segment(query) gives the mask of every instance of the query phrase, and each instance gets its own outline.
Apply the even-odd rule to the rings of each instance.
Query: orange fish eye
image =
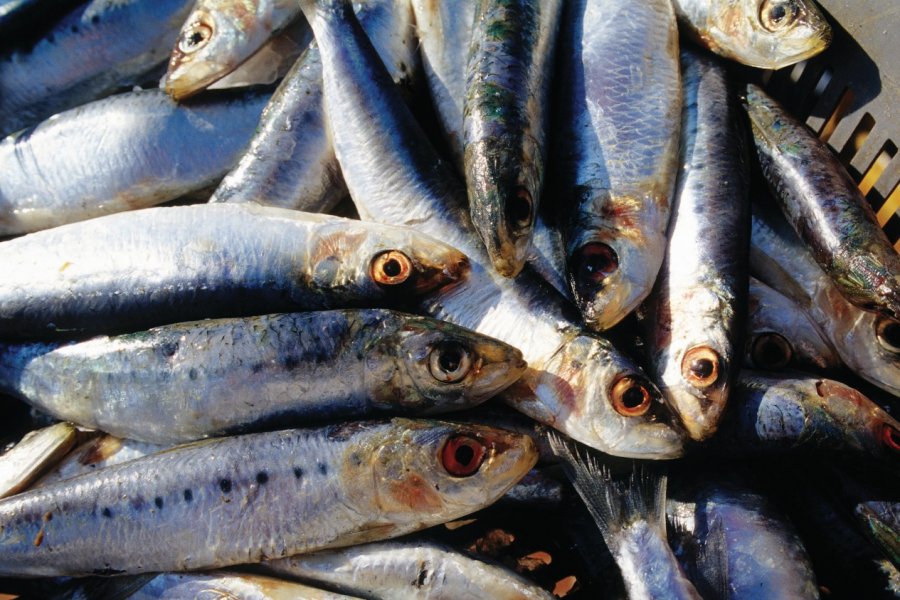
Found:
[[[377,283],[382,285],[391,286],[402,284],[408,280],[412,274],[413,270],[413,266],[412,262],[407,255],[397,250],[390,250],[379,254],[372,260],[370,272],[372,279]]]

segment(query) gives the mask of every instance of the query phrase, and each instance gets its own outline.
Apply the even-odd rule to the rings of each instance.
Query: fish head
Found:
[[[371,382],[370,396],[394,407],[398,401],[407,399],[419,415],[464,409],[484,402],[510,385],[525,372],[526,364],[519,350],[498,340],[446,322],[424,317],[402,315],[392,333],[381,338],[376,355],[393,357],[390,361],[378,361],[367,367],[366,379]]]
[[[900,395],[900,324],[889,318],[857,309],[839,297],[839,292],[834,288],[828,292],[834,296],[835,317],[832,324],[835,338],[840,339],[842,348],[841,357],[848,367],[865,379],[895,395]]]
[[[247,10],[244,2],[216,3],[216,9],[209,9],[205,6],[196,7],[184,24],[170,56],[165,82],[165,91],[176,100],[182,100],[203,90],[208,86],[233,71],[253,53],[270,33],[257,19],[256,13]]]
[[[811,0],[743,0],[739,2],[715,3],[716,9],[710,14],[706,31],[700,32],[700,37],[714,48],[718,53],[747,65],[767,69],[777,69],[794,64],[818,54],[827,48],[832,38],[831,28],[822,13]]]
[[[677,458],[684,453],[684,434],[658,389],[640,370],[635,363],[613,348],[610,342],[602,338],[581,334],[574,335],[538,368],[529,368],[523,377],[503,394],[504,401],[537,420],[561,431],[573,439],[605,453],[626,458],[653,459]]]
[[[382,515],[403,517],[412,513],[428,513],[433,521],[438,515],[441,522],[465,515],[485,507],[500,497],[536,464],[538,457],[537,446],[530,436],[481,425],[394,419],[392,432],[383,438],[371,454],[376,493],[376,504]]]
[[[539,188],[537,175],[533,166],[533,159],[529,160],[506,139],[498,137],[488,137],[466,146],[467,184],[472,222],[481,237],[495,270],[504,277],[515,277],[523,268],[530,248],[536,219]],[[526,151],[525,155],[534,154]]]
[[[734,369],[733,361],[725,359],[725,352],[715,343],[696,344],[677,354],[676,360],[671,361],[671,367],[663,376],[664,386],[663,391],[669,404],[680,419],[682,425],[692,440],[704,441],[714,434],[724,411],[729,395],[732,377],[728,374]]]

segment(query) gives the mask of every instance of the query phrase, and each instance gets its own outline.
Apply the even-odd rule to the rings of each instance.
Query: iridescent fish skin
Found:
[[[208,201],[236,203],[250,202],[312,212],[327,212],[348,195],[326,126],[322,94],[322,66],[317,44],[313,42],[287,74],[264,111],[257,130],[246,152],[222,181]],[[396,83],[404,89],[411,87],[419,65],[411,9],[407,0],[370,0],[356,7],[360,22]]]
[[[93,102],[59,114],[30,129],[0,141],[0,170],[4,175],[0,182],[0,236],[18,235],[124,211],[150,207],[214,184],[237,161],[254,132],[261,113],[271,95],[271,89],[258,88],[231,92],[217,92],[189,105],[179,106],[158,89],[124,93]]]
[[[481,0],[477,5],[468,62],[463,126],[466,179],[472,223],[482,239],[495,269],[504,277],[514,277],[522,270],[528,254],[543,187],[547,123],[556,38],[562,9],[561,0]]]
[[[874,311],[888,318],[900,321],[900,257],[877,222],[874,211],[846,170],[827,145],[755,85],[747,85],[745,105],[752,124],[754,139],[761,166],[775,198],[790,224],[807,246],[818,264],[830,277],[847,300],[863,310]]]
[[[843,364],[838,354],[806,312],[802,308],[782,294],[755,278],[750,277],[747,339],[744,365],[751,368],[774,371],[789,368],[824,370],[840,368]]]
[[[803,307],[838,354],[845,365],[863,378],[895,395],[900,395],[900,323],[875,313],[862,310],[849,303],[830,278],[816,263],[810,252],[782,218],[763,201],[754,201],[752,209],[751,258],[750,262],[751,274]]]
[[[460,251],[413,230],[252,204],[205,204],[190,206],[154,208],[111,215],[35,233],[0,244],[0,263],[13,266],[0,281],[0,331],[6,336],[27,337],[130,331],[183,320],[365,305],[397,303],[465,278],[470,266]]]
[[[165,57],[193,3],[189,0],[93,0],[75,8],[31,47],[11,51],[0,59],[0,137],[45,120],[55,114],[107,95],[116,90],[145,82],[149,72],[165,63]]]
[[[578,1],[568,3],[558,49],[560,69],[557,86],[561,98],[554,125],[554,178],[568,260],[569,277],[575,298],[588,327],[601,331],[610,328],[634,310],[650,293],[664,258],[671,197],[675,186],[682,101],[677,31],[674,14],[669,1],[621,2],[617,0]]]
[[[374,543],[265,562],[261,564],[263,572],[289,578],[295,578],[368,598],[392,598],[410,600],[479,600],[489,598],[493,600],[552,600],[553,595],[512,571],[474,559],[454,550],[426,540],[414,539]]]
[[[362,219],[394,223],[405,223],[463,248],[472,261],[472,271],[466,283],[428,297],[420,307],[423,312],[507,342],[520,349],[531,368],[502,397],[517,409],[603,451],[617,455],[667,459],[683,453],[682,433],[673,425],[658,392],[634,364],[607,340],[584,332],[564,299],[526,270],[513,281],[494,272],[485,251],[464,210],[465,192],[446,164],[440,160],[400,98],[346,5],[304,3],[303,9],[314,30],[323,55],[326,111],[333,116],[329,127],[348,187]]]
[[[469,408],[501,392],[526,371],[519,351],[505,344],[438,320],[385,310],[369,309],[269,315],[236,319],[205,320],[158,327],[149,331],[72,343],[0,344],[0,389],[53,416],[129,439],[164,444],[257,430],[277,424],[282,427],[334,420],[402,414],[419,416]]]
[[[233,71],[255,53],[276,33],[287,26],[301,14],[297,3],[290,0],[199,0],[184,23],[170,56],[165,81],[165,91],[176,100],[180,101],[203,90],[210,85]]]
[[[680,23],[691,38],[713,52],[746,65],[767,69],[778,69],[802,61],[822,52],[830,43],[832,35],[830,25],[812,0],[672,0]]]
[[[388,422],[349,423],[321,428],[254,434],[197,442],[64,481],[0,501],[0,573],[15,577],[134,573],[214,568],[394,537],[469,514],[495,501],[533,466],[538,455],[530,438],[486,427],[399,419]],[[124,537],[141,543],[114,543]]]
[[[747,305],[750,213],[740,106],[733,97],[725,70],[716,59],[691,50],[682,51],[684,94],[680,171],[673,203],[665,258],[653,291],[641,311],[651,374],[693,441],[702,441],[713,435],[725,409],[740,367]]]

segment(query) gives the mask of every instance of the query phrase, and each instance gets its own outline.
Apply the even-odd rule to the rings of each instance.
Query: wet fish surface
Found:
[[[513,281],[492,271],[482,245],[464,212],[465,192],[446,164],[440,160],[400,98],[346,5],[305,5],[303,9],[314,30],[323,56],[326,109],[337,156],[353,200],[362,218],[378,222],[407,223],[464,249],[474,268],[466,283],[427,298],[420,310],[519,347],[532,369],[503,395],[505,400],[526,414],[596,448],[615,455],[665,459],[679,455],[683,450],[681,433],[673,426],[658,393],[632,360],[620,353],[608,340],[583,332],[566,301],[526,270]]]
[[[607,330],[633,311],[650,293],[664,257],[671,198],[675,185],[682,100],[676,21],[669,2],[654,0],[649,2],[587,1],[569,2],[560,39],[559,107],[554,125],[555,137],[554,192],[560,199],[560,221],[566,248],[569,276],[575,299],[587,325],[596,330]]]
[[[102,337],[79,343],[37,343],[15,346],[0,344],[0,389],[56,417],[129,439],[166,444],[278,426],[304,425],[311,422],[393,414],[423,415],[462,409],[483,402],[514,382],[526,369],[518,349],[441,321],[384,310],[348,310],[273,315],[183,323],[115,337]]]
[[[247,91],[219,92],[187,106],[177,105],[160,90],[131,92],[96,101],[60,114],[31,129],[0,141],[0,170],[5,175],[0,182],[0,236],[22,234],[122,211],[153,206],[213,184],[221,178],[238,159],[253,134],[261,113],[271,94],[271,89],[261,88]]]
[[[12,576],[104,575],[187,570],[225,566],[397,536],[458,517],[492,503],[534,465],[537,453],[530,438],[484,427],[396,419],[389,422],[351,423],[310,430],[291,430],[201,441],[34,490],[0,502],[0,573]],[[123,545],[112,542],[124,536],[142,543]]]
[[[469,270],[467,258],[457,250],[410,229],[370,224],[334,217],[263,206],[207,204],[194,206],[155,208],[112,215],[57,228],[0,243],[0,263],[14,266],[0,282],[0,332],[6,336],[26,337],[129,331],[190,319],[257,314],[304,309],[310,310],[397,301],[463,279]]]

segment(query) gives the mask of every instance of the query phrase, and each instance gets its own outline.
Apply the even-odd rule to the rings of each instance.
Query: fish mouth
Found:
[[[471,388],[470,395],[473,401],[485,401],[501,392],[510,386],[523,376],[527,369],[527,362],[523,359],[521,351],[512,347],[489,346],[483,345],[476,348],[481,363],[476,374],[477,378]]]
[[[728,396],[728,389],[724,364],[720,354],[709,345],[699,345],[689,348],[682,356],[678,384],[665,389],[665,398],[691,439],[698,442],[704,441],[714,434],[724,411]]]
[[[658,389],[641,375],[633,373],[621,375],[613,382],[609,392],[610,399],[613,409],[621,417],[628,418],[629,422],[625,425],[623,434],[610,441],[610,448],[607,453],[627,458],[648,459],[673,459],[682,456],[684,452],[684,435],[673,416],[668,410]],[[605,437],[604,433],[598,427],[597,435]]]
[[[227,72],[221,71],[219,67],[205,62],[188,62],[181,64],[181,57],[174,55],[166,76],[164,91],[176,101],[182,101],[203,91],[210,85],[225,76]]]
[[[620,267],[620,253],[610,245],[602,242],[591,242],[582,246],[571,255],[569,262],[570,282],[576,302],[588,327],[597,331],[603,331],[614,326],[635,309],[649,290],[643,294]]]
[[[520,187],[510,202],[503,203],[500,211],[505,213],[501,216],[488,213],[479,215],[473,214],[473,223],[483,242],[495,270],[503,277],[512,278],[518,275],[524,267],[533,235],[534,225],[530,195],[524,187]],[[525,196],[529,198],[527,207],[522,209],[520,196]]]

